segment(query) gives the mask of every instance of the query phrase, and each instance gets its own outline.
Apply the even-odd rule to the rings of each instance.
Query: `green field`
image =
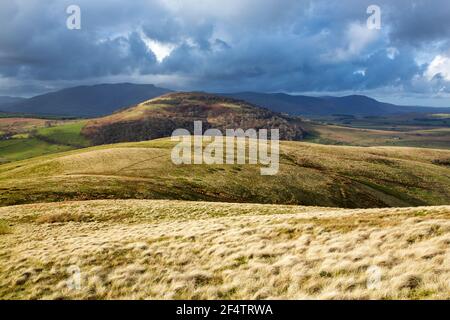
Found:
[[[15,161],[53,153],[86,147],[90,145],[89,141],[81,135],[81,130],[85,123],[84,121],[68,122],[57,121],[52,123],[50,127],[46,124],[49,122],[37,119],[17,119],[12,119],[9,123],[6,119],[1,123],[10,137],[0,141],[0,163]]]
[[[36,138],[16,138],[7,140],[0,141],[0,163],[21,160],[47,154],[70,150],[74,148],[68,146],[48,143],[48,142],[40,140]]]
[[[86,147],[90,145],[89,141],[81,135],[81,130],[84,126],[86,122],[84,121],[79,121],[71,123],[50,127],[44,127],[38,129],[35,135],[42,140],[61,145],[65,145],[74,147],[79,148]]]

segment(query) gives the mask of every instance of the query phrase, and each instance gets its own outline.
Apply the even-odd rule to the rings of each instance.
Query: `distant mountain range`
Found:
[[[450,108],[442,108],[411,106],[401,106],[393,104],[380,102],[372,98],[361,95],[352,95],[341,97],[326,96],[324,97],[317,97],[298,95],[292,95],[281,93],[273,93],[242,92],[238,93],[224,94],[224,95],[249,102],[263,107],[292,115],[319,116],[338,114],[369,116],[406,113],[450,112]]]
[[[0,96],[0,110],[4,110],[2,107],[6,108],[4,109],[8,108],[8,106],[13,104],[16,103],[21,102],[26,100],[26,98],[15,97],[7,96]]]
[[[43,115],[79,116],[84,117],[92,117],[106,115],[125,107],[131,106],[146,100],[171,92],[171,90],[157,87],[151,84],[141,84],[121,83],[119,84],[102,84],[90,86],[81,86],[69,88],[58,91],[40,95],[13,103],[9,103],[0,105],[0,110],[10,112]]]
[[[0,110],[7,112],[24,113],[28,114],[91,117],[107,115],[126,107],[128,107],[173,91],[148,84],[141,84],[121,83],[119,84],[102,84],[90,86],[79,86],[37,96],[28,99],[11,97],[0,97]],[[326,96],[318,97],[277,93],[241,92],[237,93],[228,93],[219,95],[241,100],[278,112],[286,113],[291,115],[314,116],[320,116],[338,114],[370,116],[405,113],[420,113],[441,112],[450,113],[450,108],[438,108],[411,106],[400,106],[381,102],[363,95],[353,95],[341,97]]]

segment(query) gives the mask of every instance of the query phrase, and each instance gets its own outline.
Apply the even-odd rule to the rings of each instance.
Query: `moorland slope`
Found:
[[[166,138],[143,142],[106,145],[76,150],[0,165],[0,205],[71,200],[144,198],[149,199],[203,200],[210,201],[269,203],[312,205],[353,208],[414,206],[427,205],[445,205],[450,203],[450,151],[446,150],[394,147],[355,147],[331,146],[291,141],[281,142],[279,174],[272,176],[260,176],[260,165],[239,164],[207,165],[174,165],[171,160],[171,151],[176,143]]]

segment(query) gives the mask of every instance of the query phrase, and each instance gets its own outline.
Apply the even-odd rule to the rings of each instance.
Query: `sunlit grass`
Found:
[[[448,248],[450,241],[450,206],[434,207],[348,210],[328,208],[245,204],[143,200],[104,200],[96,201],[29,205],[0,208],[0,215],[15,225],[13,234],[3,235],[0,244],[0,271],[0,298],[37,299],[322,299],[450,299],[450,276]],[[81,290],[68,289],[69,268],[74,266],[81,270]],[[377,288],[367,287],[373,267],[381,272]]]

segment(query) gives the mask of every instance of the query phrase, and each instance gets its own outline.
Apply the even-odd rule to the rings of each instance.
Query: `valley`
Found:
[[[259,128],[272,126],[280,128],[283,140],[301,140],[314,143],[333,145],[366,146],[395,146],[450,149],[450,130],[447,113],[407,113],[381,116],[335,115],[295,116],[277,113],[257,106],[242,100],[202,93],[175,93],[165,96],[153,98],[127,108],[110,109],[115,112],[104,117],[92,118],[84,118],[53,116],[42,116],[14,113],[0,113],[0,164],[58,152],[82,148],[93,145],[146,140],[169,136],[173,130],[182,127],[192,130],[193,120],[202,120],[206,125],[206,130],[210,127],[221,129],[238,126]],[[93,90],[106,90],[105,86]],[[246,95],[236,95],[246,99]],[[142,90],[139,86],[136,90]]]

